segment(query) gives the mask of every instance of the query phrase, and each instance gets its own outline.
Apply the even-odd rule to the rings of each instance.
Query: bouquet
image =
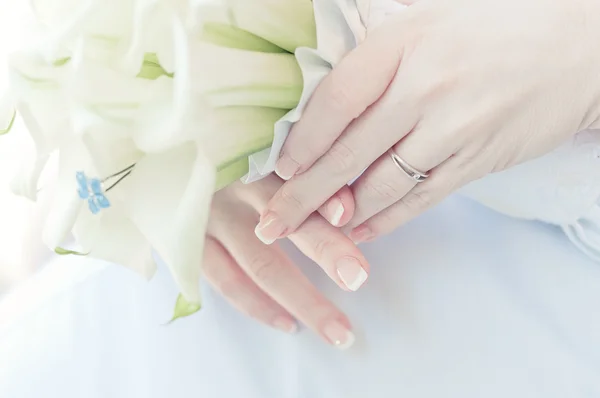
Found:
[[[42,232],[44,243],[58,254],[87,255],[124,265],[149,278],[156,270],[154,251],[168,266],[181,292],[174,317],[189,315],[200,308],[199,282],[205,232],[212,193],[241,178],[248,183],[272,172],[278,153],[293,122],[297,121],[312,91],[337,61],[363,38],[366,30],[357,2],[338,0],[226,0],[210,2],[194,0],[31,0],[35,21],[31,43],[9,57],[9,90],[0,103],[0,133],[9,132],[17,116],[21,118],[36,145],[36,158],[28,159],[12,184],[14,192],[35,200],[39,190],[38,181],[52,153],[58,153],[59,165],[50,211]],[[72,235],[79,247],[66,249],[63,244]],[[371,1],[363,1],[360,7],[371,6]]]

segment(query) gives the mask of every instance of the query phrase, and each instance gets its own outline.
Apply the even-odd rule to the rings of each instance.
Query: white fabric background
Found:
[[[50,264],[42,274],[12,294],[0,309],[0,398],[132,398],[187,397],[302,398],[395,397],[427,398],[440,397],[473,398],[516,397],[600,397],[600,266],[576,250],[558,228],[506,218],[465,200],[455,198],[386,238],[363,248],[372,263],[372,277],[358,293],[343,293],[311,264],[289,249],[300,265],[332,300],[350,315],[357,332],[357,345],[346,352],[336,351],[305,330],[292,337],[268,329],[242,317],[209,290],[205,290],[205,308],[199,315],[168,326],[160,326],[169,316],[177,291],[164,269],[149,285],[123,268],[68,257]]]

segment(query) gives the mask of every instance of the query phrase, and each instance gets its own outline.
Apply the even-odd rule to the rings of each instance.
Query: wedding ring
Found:
[[[429,174],[420,171],[413,167],[405,161],[399,156],[390,148],[389,153],[395,165],[405,173],[408,177],[412,179],[418,183],[425,181],[429,176]]]

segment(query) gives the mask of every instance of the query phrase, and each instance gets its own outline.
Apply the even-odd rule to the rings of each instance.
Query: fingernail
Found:
[[[347,288],[353,291],[358,290],[364,283],[367,279],[368,275],[362,267],[360,263],[357,259],[350,257],[344,257],[337,261],[337,271],[338,275]]]
[[[293,160],[287,156],[283,155],[277,162],[275,167],[275,171],[278,176],[287,181],[293,177],[299,169],[299,165]]]
[[[323,332],[325,336],[330,342],[332,344],[342,351],[352,346],[355,340],[354,334],[338,321],[334,321],[325,326]]]
[[[339,226],[341,220],[344,214],[345,209],[340,199],[334,198],[333,197],[327,205],[325,209],[326,216],[329,222],[334,226]]]
[[[290,333],[291,334],[296,333],[298,327],[296,322],[286,317],[280,316],[273,321],[273,326],[278,329],[286,333]]]
[[[371,230],[367,227],[367,226],[363,225],[353,229],[350,233],[350,237],[353,241],[356,245],[357,244],[369,241],[375,238],[375,236]]]
[[[262,217],[258,225],[256,226],[255,231],[256,236],[265,244],[270,245],[281,236],[282,236],[285,231],[285,228],[281,222],[277,218],[274,213],[268,213],[263,217]]]

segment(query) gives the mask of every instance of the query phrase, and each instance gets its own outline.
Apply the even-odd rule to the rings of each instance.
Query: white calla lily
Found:
[[[210,163],[198,149],[195,144],[190,143],[163,153],[145,156],[137,164],[133,173],[114,193],[119,195],[125,212],[169,267],[183,295],[191,302],[200,302],[199,283],[205,231],[210,203],[215,184],[215,172]]]
[[[34,159],[25,159],[11,185],[12,190],[16,193],[34,200],[37,196],[37,182],[51,153],[58,148],[60,142],[70,129],[69,110],[66,91],[61,82],[68,76],[69,66],[65,65],[57,66],[45,63],[38,52],[29,53],[14,53],[9,59],[9,76],[11,87],[7,98],[13,103],[5,107],[16,109],[33,139],[36,149],[36,153]]]
[[[73,235],[82,248],[83,253],[115,263],[122,265],[149,279],[154,275],[157,266],[153,256],[153,252],[151,244],[128,217],[117,208],[113,208],[106,211],[100,218],[86,211],[82,211],[73,227]]]
[[[271,147],[274,127],[299,100],[305,82],[294,53],[297,47],[315,45],[315,24],[311,0],[294,0],[286,4],[273,0],[262,0],[253,4],[236,0],[215,6],[194,0],[32,0],[40,25],[40,39],[36,45],[10,57],[10,92],[0,108],[0,123],[7,131],[16,109],[32,136],[37,148],[36,158],[28,160],[13,188],[20,194],[36,198],[39,176],[52,152],[57,151],[60,159],[57,183],[43,233],[44,242],[59,254],[80,253],[122,264],[150,278],[157,267],[152,256],[153,251],[168,265],[183,296],[178,301],[176,317],[189,314],[200,305],[199,281],[205,232],[212,194],[249,172],[248,156]],[[70,252],[60,247],[72,233],[81,248]]]
[[[197,78],[193,80],[194,88],[199,91],[209,104],[215,106],[233,106],[238,105],[272,107],[283,109],[290,109],[296,106],[302,93],[303,83],[302,74],[294,55],[286,53],[267,53],[228,48],[210,44],[198,43],[197,49],[191,53],[197,55],[192,61],[193,69]],[[244,63],[244,73],[237,73],[240,63]],[[208,75],[214,78],[201,78]]]
[[[44,228],[42,237],[45,244],[53,250],[63,244],[71,232],[74,225],[81,211],[83,203],[78,196],[76,181],[74,176],[77,171],[83,170],[90,171],[92,166],[83,141],[79,138],[75,137],[62,145],[59,154],[58,176],[49,212]]]

